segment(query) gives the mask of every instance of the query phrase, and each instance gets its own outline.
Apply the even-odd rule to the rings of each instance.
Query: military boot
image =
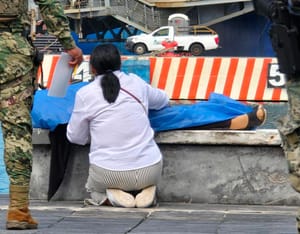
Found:
[[[38,223],[32,218],[28,207],[29,203],[29,198],[28,200],[29,192],[29,186],[24,186],[10,185],[10,202],[8,211],[7,216],[6,229],[18,230],[33,229],[37,229],[38,225]]]

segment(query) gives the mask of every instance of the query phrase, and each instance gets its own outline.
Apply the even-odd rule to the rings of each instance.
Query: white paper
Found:
[[[73,68],[67,63],[71,60],[71,56],[64,52],[62,52],[60,57],[57,63],[55,68],[54,73],[52,80],[51,85],[48,92],[48,96],[63,97],[66,95],[67,89],[72,76]]]

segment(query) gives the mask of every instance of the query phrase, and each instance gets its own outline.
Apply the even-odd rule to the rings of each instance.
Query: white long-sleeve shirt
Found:
[[[73,111],[67,129],[67,136],[70,141],[77,144],[84,145],[90,142],[90,146],[89,159],[91,164],[111,170],[132,170],[141,168],[152,165],[161,160],[162,156],[158,147],[154,140],[154,132],[150,125],[149,119],[147,114],[140,103],[127,93],[121,90],[115,102],[110,104],[104,99],[100,82],[101,76],[97,76],[93,82],[83,87],[77,92]],[[166,93],[162,90],[152,87],[136,75],[132,74],[128,74],[118,71],[113,72],[119,79],[121,87],[133,94],[141,101],[146,109],[160,109],[164,107],[168,104],[169,99]]]

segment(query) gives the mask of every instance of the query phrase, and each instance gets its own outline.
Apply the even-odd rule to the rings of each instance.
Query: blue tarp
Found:
[[[208,101],[203,101],[192,104],[187,104],[175,105],[169,106],[157,111],[150,111],[149,114],[151,125],[155,131],[162,131],[169,130],[186,128],[191,127],[201,126],[222,121],[234,118],[235,117],[252,111],[252,107],[251,107],[220,94],[215,93],[211,93]]]
[[[182,104],[169,106],[157,111],[151,110],[149,114],[151,125],[157,132],[161,131],[185,128],[204,125],[230,119],[238,115],[250,112],[252,108],[242,103],[229,98],[223,95],[215,93],[212,93],[208,101],[199,102],[192,104]],[[64,98],[51,97],[47,95],[48,90],[40,90],[36,92],[32,112],[33,127],[54,130],[57,125],[68,123],[74,105],[75,95],[78,89],[87,84],[87,82],[83,82],[81,83],[73,84],[68,87],[67,94]]]

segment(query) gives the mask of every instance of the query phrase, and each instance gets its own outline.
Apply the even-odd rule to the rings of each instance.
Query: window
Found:
[[[165,28],[167,29],[163,29],[158,31],[153,35],[156,36],[168,36],[169,34],[169,29]]]

